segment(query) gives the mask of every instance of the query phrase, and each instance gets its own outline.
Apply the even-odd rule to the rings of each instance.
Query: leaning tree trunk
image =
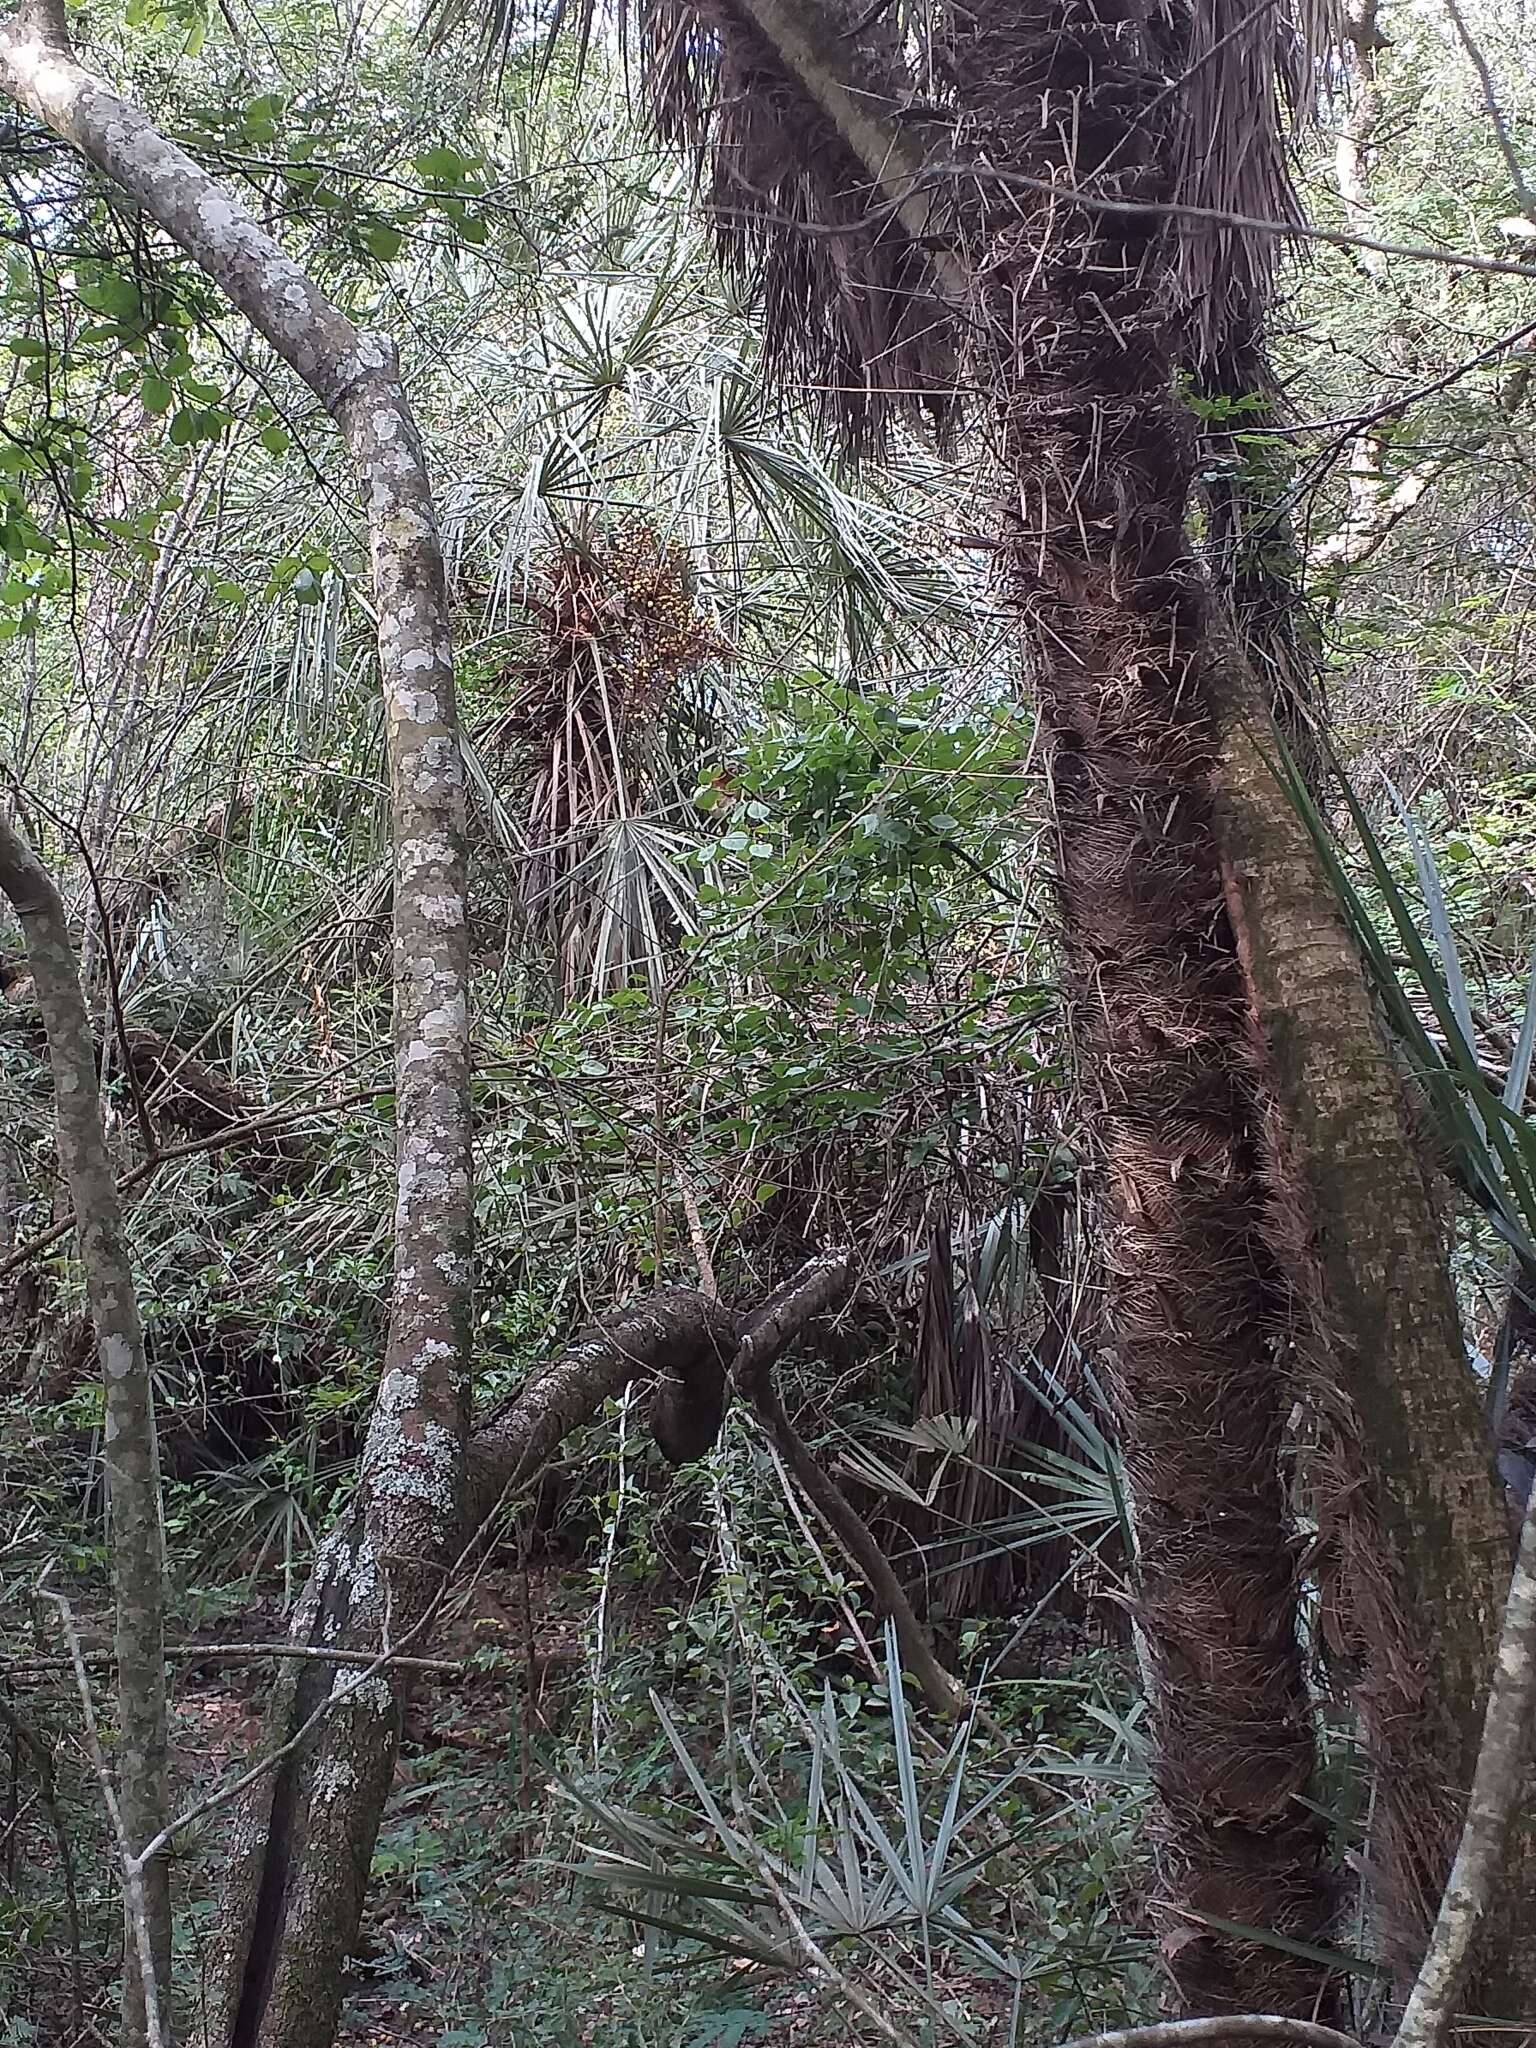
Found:
[[[115,1179],[103,1128],[94,1039],[63,904],[56,886],[11,818],[0,808],[0,887],[21,923],[55,1079],[57,1151],[68,1182],[105,1391],[105,1444],[118,1708],[116,1798],[122,1837],[126,1926],[122,2026],[124,2048],[170,2040],[171,1917],[168,1858],[162,1853],[135,1862],[161,1834],[169,1817],[168,1733],[164,1657],[164,1544],[153,1389]]]
[[[1269,454],[1206,465],[1212,569],[1234,641],[1216,672],[1224,726],[1218,813],[1229,901],[1256,1014],[1264,1020],[1266,1078],[1277,1103],[1268,1146],[1276,1244],[1309,1311],[1296,1327],[1297,1389],[1316,1442],[1302,1477],[1320,1526],[1316,1571],[1324,1589],[1323,1630],[1339,1676],[1350,1682],[1375,1775],[1367,1896],[1378,1952],[1406,1987],[1419,1965],[1449,1870],[1477,1749],[1509,1563],[1484,1405],[1470,1369],[1435,1209],[1417,1154],[1398,1078],[1378,1028],[1359,955],[1291,794],[1275,776],[1282,737],[1293,769],[1316,795],[1324,782],[1320,636],[1286,514],[1290,462]],[[1474,1994],[1482,2009],[1512,2015],[1536,2006],[1536,1839],[1517,1828],[1511,1842],[1511,1883],[1485,1918],[1475,1959]],[[1199,373],[1206,395],[1242,403],[1239,425],[1273,402],[1257,319],[1249,315]]]
[[[1357,953],[1292,797],[1274,774],[1284,740],[1291,768],[1319,800],[1325,778],[1320,634],[1287,515],[1291,465],[1277,438],[1257,456],[1222,449],[1222,428],[1252,426],[1274,402],[1259,322],[1251,307],[1197,371],[1202,395],[1218,402],[1205,481],[1211,568],[1233,638],[1219,680],[1225,730],[1218,815],[1232,912],[1256,1013],[1264,1020],[1266,1075],[1278,1105],[1269,1145],[1278,1244],[1310,1311],[1298,1330],[1298,1388],[1319,1443],[1303,1474],[1320,1523],[1317,1569],[1325,1587],[1324,1636],[1352,1686],[1376,1776],[1367,1893],[1379,1951],[1406,1986],[1418,1965],[1450,1862],[1477,1742],[1507,1564],[1483,1408],[1470,1371],[1436,1217]],[[1531,1884],[1517,1883],[1487,1920],[1476,1992],[1489,2008],[1518,2011],[1536,1987],[1527,1960],[1536,1948],[1518,1906]],[[1340,140],[1346,197],[1366,203],[1358,137]],[[1351,9],[1356,55],[1368,66],[1375,10]],[[1517,1832],[1513,1853],[1518,1878],[1531,1845]]]
[[[1271,1131],[1275,1231],[1309,1299],[1299,1331],[1309,1357],[1299,1385],[1320,1426],[1323,1450],[1313,1477],[1319,1497],[1320,1553],[1330,1645],[1350,1671],[1377,1777],[1370,1894],[1383,1952],[1401,1981],[1412,1981],[1449,1867],[1476,1756],[1510,1569],[1510,1528],[1482,1400],[1470,1369],[1430,1191],[1414,1148],[1400,1082],[1378,1028],[1357,951],[1296,809],[1277,776],[1275,730],[1251,674],[1235,651],[1219,668],[1224,723],[1219,820],[1232,910],[1266,1042],[1265,1056],[1279,1111]],[[1536,2006],[1536,1843],[1529,1828],[1516,1832],[1509,1883],[1485,1927],[1474,1984],[1484,2009],[1514,2017]]]
[[[391,347],[355,329],[237,203],[136,108],[72,58],[61,0],[30,0],[0,25],[0,85],[20,106],[75,147],[208,273],[334,416],[356,469],[368,523],[389,762],[394,868],[394,995],[398,1174],[390,1330],[356,1510],[326,1551],[300,1612],[317,1645],[399,1652],[423,1629],[440,1597],[461,1494],[467,1413],[472,1225],[463,785],[446,595],[428,476]],[[212,1998],[214,2012],[243,2046],[327,2042],[339,1997],[340,1964],[356,1928],[406,1683],[399,1666],[386,1661],[360,1684],[321,1662],[306,1667],[305,1684],[335,1701],[303,1760],[313,1807],[267,1862],[256,1922],[244,1930],[239,1964]]]

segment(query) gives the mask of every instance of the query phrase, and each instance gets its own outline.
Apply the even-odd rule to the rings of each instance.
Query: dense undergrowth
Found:
[[[477,1210],[476,1407],[489,1414],[595,1315],[657,1284],[701,1285],[748,1304],[828,1244],[853,1248],[858,1294],[785,1361],[784,1392],[802,1432],[871,1522],[979,1713],[941,1732],[898,1686],[882,1621],[747,1413],[700,1465],[672,1472],[630,1402],[609,1406],[501,1517],[483,1565],[453,1593],[420,1685],[381,1839],[346,2021],[352,2043],[720,2048],[798,2041],[1041,2042],[1153,2011],[1159,1983],[1145,1919],[1147,1782],[1118,1465],[1094,1371],[1096,1285],[1080,1225],[1083,1118],[1050,889],[1049,799],[1027,684],[977,531],[980,466],[901,441],[884,467],[853,474],[762,381],[754,306],[714,273],[685,177],[635,130],[614,68],[514,46],[495,96],[464,49],[286,0],[230,23],[137,6],[92,27],[161,120],[243,191],[356,315],[398,334],[438,484],[459,643],[471,799]],[[326,421],[178,259],[59,153],[38,148],[25,173],[49,233],[29,248],[7,227],[0,747],[79,929],[162,1426],[180,1798],[234,1779],[255,1737],[288,1607],[355,1472],[387,1320],[394,1165],[389,1047],[389,851],[364,552]],[[1536,904],[1526,436],[1487,365],[1451,378],[1450,357],[1528,317],[1529,283],[1500,274],[1422,286],[1397,275],[1385,394],[1428,393],[1371,444],[1389,483],[1433,460],[1418,523],[1384,529],[1367,572],[1314,585],[1338,740],[1381,854],[1374,866],[1341,804],[1319,821],[1380,940],[1379,985],[1412,1066],[1450,1043],[1432,991],[1460,961],[1469,1045],[1496,1098],[1518,1068]],[[112,1853],[47,1585],[69,1599],[102,1710],[109,1692],[99,1382],[53,1149],[51,1080],[16,932],[0,925],[0,2043],[101,2039],[121,1956]],[[1417,25],[1390,79],[1396,232],[1454,239],[1461,205],[1435,166],[1457,162],[1491,194],[1503,176]],[[1331,253],[1296,285],[1281,367],[1324,424],[1353,410],[1375,320],[1352,264]],[[1523,1197],[1464,1175],[1443,1203],[1473,1351],[1497,1360]],[[225,1858],[218,1810],[177,1846],[178,1974],[199,1984]],[[1322,442],[1288,497],[1300,526],[1342,531],[1361,503]],[[1359,1761],[1338,1717],[1318,1792],[1345,1854],[1364,1824]],[[1210,472],[1277,461],[1273,436],[1211,417]],[[1427,1135],[1464,1170],[1478,1132],[1429,1114]]]

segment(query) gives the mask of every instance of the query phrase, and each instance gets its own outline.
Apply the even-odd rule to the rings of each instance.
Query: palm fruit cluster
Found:
[[[538,628],[535,645],[524,653],[506,679],[514,686],[502,734],[536,731],[579,710],[595,721],[619,726],[664,704],[677,681],[726,649],[699,608],[694,577],[685,547],[637,521],[585,540],[567,536],[543,568],[542,586],[526,599]]]

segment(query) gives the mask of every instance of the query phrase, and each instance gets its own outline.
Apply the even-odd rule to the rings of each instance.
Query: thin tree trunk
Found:
[[[380,1650],[412,1641],[439,1600],[460,1504],[467,1416],[472,1230],[463,779],[441,551],[425,466],[391,346],[355,329],[237,203],[136,108],[72,58],[60,0],[29,0],[0,26],[0,85],[27,111],[77,148],[207,272],[332,413],[355,465],[369,529],[391,786],[397,1153],[394,1284],[389,1334],[355,1510],[324,1553],[299,1617],[318,1643]],[[247,2043],[328,2038],[301,2017],[305,1999],[334,2014],[349,1929],[355,1932],[406,1682],[388,1666],[348,1690],[309,1758],[317,1824],[301,1837],[293,1860],[268,1865],[254,1971],[238,1978],[231,2039]],[[306,1682],[343,1692],[324,1664],[309,1664]],[[273,1986],[286,1987],[276,2023],[265,2018]]]
[[[1274,730],[1251,677],[1235,653],[1225,668],[1219,820],[1231,903],[1279,1109],[1271,1128],[1274,1230],[1310,1299],[1306,1308],[1314,1356],[1303,1387],[1323,1426],[1321,1555],[1331,1647],[1359,1674],[1355,1691],[1378,1775],[1371,1884],[1384,1952],[1404,1981],[1416,1970],[1454,1850],[1462,1797],[1470,1785],[1509,1570],[1509,1528],[1479,1391],[1469,1367],[1431,1195],[1413,1149],[1400,1083],[1376,1024],[1359,957],[1292,801],[1276,778]],[[1519,1835],[1508,1893],[1487,1926],[1477,1983],[1492,2010],[1530,2011],[1536,1964],[1536,1866],[1528,1833]]]
[[[1495,1382],[1503,1390],[1497,1421],[1497,1441],[1500,1471],[1513,1507],[1522,1511],[1536,1484],[1536,1270],[1517,1259],[1511,1261],[1508,1296],[1494,1344]]]
[[[54,1074],[57,1144],[76,1218],[77,1241],[105,1384],[105,1443],[118,1700],[117,1798],[128,1849],[136,1856],[162,1831],[168,1816],[168,1746],[164,1654],[164,1545],[153,1394],[116,1185],[101,1119],[94,1041],[60,893],[10,817],[0,811],[0,886],[21,922]],[[153,1982],[147,1990],[134,1927],[126,1932],[122,2022],[124,2048],[151,2040],[150,2008],[157,2010],[159,2035],[168,2043],[171,1933],[168,1862],[161,1854],[142,1873],[140,1901],[125,1901],[125,1912],[141,1904]]]

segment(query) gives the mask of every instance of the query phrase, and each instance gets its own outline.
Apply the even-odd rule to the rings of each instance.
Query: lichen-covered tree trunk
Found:
[[[1224,728],[1218,815],[1233,915],[1254,1000],[1264,1020],[1266,1063],[1278,1105],[1270,1133],[1274,1229],[1308,1298],[1302,1333],[1313,1359],[1300,1384],[1323,1429],[1320,1544],[1331,1645],[1350,1672],[1377,1772],[1371,1894],[1382,1949],[1402,1980],[1413,1978],[1447,1873],[1471,1776],[1510,1570],[1510,1529],[1479,1389],[1469,1367],[1432,1198],[1413,1145],[1402,1088],[1376,1023],[1358,954],[1295,807],[1277,777],[1274,729],[1251,675],[1234,651],[1218,666]],[[1486,2009],[1514,2016],[1536,2008],[1536,1862],[1529,1830],[1517,1832],[1511,1880],[1487,1925],[1475,1984]]]
[[[1317,1966],[1215,1928],[1205,1914],[1309,1940],[1323,1925],[1319,1826],[1304,1802],[1314,1762],[1310,1710],[1296,1636],[1296,1586],[1279,1461],[1287,1396],[1279,1361],[1292,1304],[1270,1240],[1258,1047],[1224,892],[1211,783],[1219,736],[1207,662],[1208,597],[1184,530],[1195,476],[1193,429],[1174,389],[1179,340],[1163,222],[1028,196],[990,214],[986,282],[1000,458],[1013,491],[1007,566],[1029,637],[1049,736],[1062,901],[1097,1152],[1101,1252],[1107,1271],[1106,1334],[1136,1512],[1138,1611],[1152,1685],[1162,1886],[1156,1913],[1162,1950],[1182,2010],[1312,2012],[1321,1992]],[[1032,11],[978,10],[952,60],[989,112],[983,155],[1031,179],[1137,202],[1170,196],[1164,84],[1188,54],[1170,45],[1169,17],[1136,2],[1099,10],[1068,0]]]
[[[394,1279],[388,1340],[355,1509],[330,1544],[301,1607],[299,1625],[315,1645],[397,1651],[424,1627],[441,1592],[460,1503],[468,1393],[472,1215],[464,802],[446,593],[429,481],[391,346],[355,329],[228,193],[70,51],[61,0],[28,0],[0,25],[0,86],[132,198],[215,281],[332,413],[353,460],[368,525],[389,764],[393,881],[397,1177]],[[400,1667],[387,1663],[360,1681],[323,1664],[308,1665],[300,1684],[337,1700],[304,1760],[308,1801],[300,1824],[280,1830],[283,1852],[265,1863],[256,1914],[228,1943],[226,1974],[207,2008],[230,2041],[267,2044],[327,2041],[337,2007],[341,1961],[357,1922],[404,1692]]]
[[[116,1796],[127,1852],[136,1857],[162,1832],[169,1817],[167,1715],[164,1658],[164,1545],[153,1391],[114,1175],[102,1124],[95,1043],[60,893],[11,818],[0,809],[0,888],[20,919],[48,1044],[55,1087],[57,1149],[69,1188],[105,1391],[104,1459],[109,1503],[117,1697]],[[168,1859],[161,1854],[125,1881],[126,1933],[122,2028],[124,2048],[170,2037],[171,1916]]]

